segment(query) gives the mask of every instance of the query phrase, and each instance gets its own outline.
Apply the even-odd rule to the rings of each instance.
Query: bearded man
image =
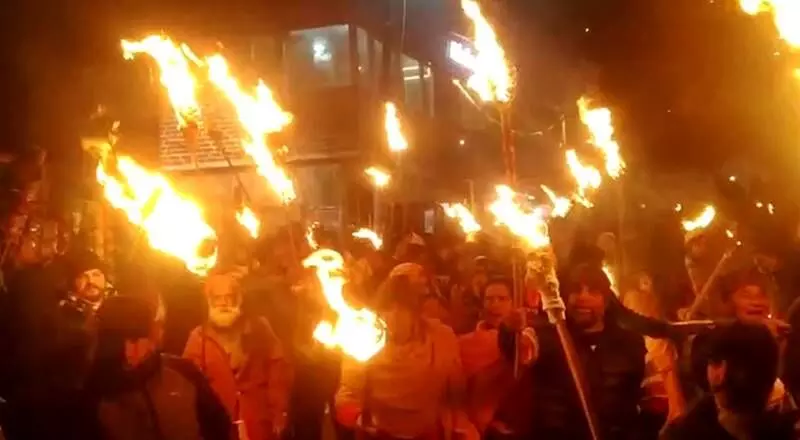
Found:
[[[241,440],[265,440],[278,438],[284,426],[290,380],[288,364],[280,344],[267,320],[262,317],[249,316],[242,311],[242,294],[238,277],[229,273],[215,273],[206,280],[205,293],[208,303],[208,322],[192,331],[185,348],[184,357],[194,362],[204,374],[233,421],[232,436]]]

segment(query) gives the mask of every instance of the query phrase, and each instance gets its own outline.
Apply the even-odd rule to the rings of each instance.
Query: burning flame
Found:
[[[112,206],[124,212],[130,222],[143,229],[152,248],[180,259],[191,272],[203,276],[216,264],[217,256],[216,245],[212,249],[211,244],[216,244],[216,232],[204,221],[202,209],[192,200],[176,191],[162,175],[147,170],[127,156],[118,156],[116,163],[117,177],[107,170],[104,161],[99,162],[96,172],[96,179],[103,188],[105,197]]]
[[[361,362],[365,362],[383,349],[386,340],[385,323],[371,311],[367,309],[354,310],[346,302],[342,294],[345,280],[342,274],[344,265],[344,261],[341,255],[333,250],[323,249],[317,251],[303,261],[304,267],[315,269],[325,297],[329,306],[339,315],[335,323],[323,321],[318,324],[314,332],[314,338],[329,348],[340,347],[343,352]]]
[[[496,187],[497,199],[490,205],[489,209],[495,216],[498,223],[504,225],[515,235],[523,239],[531,248],[536,249],[544,248],[550,245],[550,239],[548,234],[548,230],[543,211],[539,208],[526,212],[515,200],[517,195],[512,189],[504,185],[500,185]]]
[[[467,241],[472,241],[475,239],[475,235],[481,230],[481,226],[467,207],[460,203],[453,204],[443,203],[441,205],[446,215],[451,218],[456,219],[466,236]]]
[[[477,52],[473,72],[467,82],[467,87],[474,91],[483,101],[488,102],[494,101],[504,103],[511,101],[512,82],[510,69],[503,49],[500,45],[494,30],[482,13],[477,0],[461,0],[461,7],[474,26],[474,43]]]
[[[619,296],[619,292],[613,270],[607,263],[603,263],[602,269],[608,278],[610,282],[612,291],[614,292],[616,296]]]
[[[390,151],[395,152],[399,152],[407,150],[409,146],[407,141],[403,133],[396,105],[388,101],[385,105],[385,130]]]
[[[382,238],[374,231],[370,229],[366,228],[362,228],[355,232],[351,235],[355,238],[367,240],[371,242],[372,246],[376,249],[381,249],[383,242]]]
[[[387,186],[391,180],[391,176],[387,173],[375,167],[371,167],[365,170],[365,174],[371,177],[374,185],[378,188],[383,188]]]
[[[252,238],[258,238],[260,231],[261,224],[258,218],[252,210],[248,207],[244,206],[236,213],[236,218],[240,225],[241,225],[248,231]]]
[[[582,97],[578,102],[579,111],[581,120],[589,130],[591,137],[591,143],[601,150],[605,159],[605,163],[606,173],[614,179],[618,179],[625,169],[625,164],[621,156],[619,144],[614,139],[614,128],[612,122],[612,115],[610,110],[606,108],[600,108],[590,109],[588,100]]]
[[[315,237],[315,232],[317,225],[316,223],[309,225],[307,229],[305,237],[307,242],[312,250],[317,250],[319,247],[318,243]]]
[[[550,214],[552,217],[556,217],[561,218],[566,217],[573,205],[572,201],[568,198],[563,197],[559,196],[547,186],[541,184],[541,188],[545,193],[553,204],[553,208]]]
[[[589,190],[594,190],[600,187],[602,181],[602,177],[599,171],[594,167],[582,164],[575,150],[568,150],[566,153],[566,161],[578,187],[576,197],[578,202],[587,207],[593,206],[591,202],[587,199],[586,194]]]
[[[267,134],[280,131],[292,122],[292,116],[281,108],[277,103],[268,87],[261,81],[257,84],[254,96],[243,91],[235,78],[231,75],[226,60],[220,55],[214,55],[206,59],[210,81],[222,91],[235,107],[240,121],[248,135],[249,139],[243,140],[242,144],[245,151],[253,160],[260,175],[266,179],[283,203],[288,203],[296,198],[294,186],[284,169],[277,165],[266,141]]]
[[[688,232],[706,228],[711,224],[714,219],[716,215],[716,211],[714,207],[708,204],[704,210],[697,218],[683,221],[682,224],[685,231]]]
[[[132,59],[136,54],[145,53],[152,57],[157,63],[159,67],[161,84],[165,87],[180,128],[185,128],[188,124],[199,121],[200,116],[200,109],[195,94],[197,86],[195,78],[191,71],[189,60],[197,58],[186,45],[177,45],[165,36],[151,35],[139,41],[122,40],[121,45],[126,59]]]
[[[740,0],[740,7],[747,13],[751,15],[755,15],[762,12],[771,12],[773,16],[775,24],[781,38],[794,48],[800,48],[800,4],[795,0]]]

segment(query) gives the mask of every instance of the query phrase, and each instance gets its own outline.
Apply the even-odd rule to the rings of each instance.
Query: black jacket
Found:
[[[735,440],[735,438],[722,428],[718,421],[717,408],[712,396],[707,395],[702,398],[687,414],[671,423],[664,431],[661,436],[661,440]],[[756,423],[752,436],[753,440],[792,440],[798,438],[795,432],[794,425],[797,421],[797,414],[782,414],[775,412],[767,412],[761,416]]]
[[[589,398],[599,424],[601,438],[622,440],[634,437],[638,420],[638,405],[641,395],[641,385],[644,375],[646,349],[641,336],[609,323],[601,333],[586,338],[581,331],[572,330],[573,339],[589,386]],[[589,438],[587,424],[554,326],[546,325],[536,328],[540,346],[540,356],[530,368],[533,398],[531,437],[540,440],[556,439]],[[501,332],[506,338],[509,332]],[[509,346],[501,340],[501,346]]]

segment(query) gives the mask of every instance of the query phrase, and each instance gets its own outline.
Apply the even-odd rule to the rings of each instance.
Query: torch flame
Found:
[[[614,139],[614,128],[612,122],[612,115],[610,110],[606,108],[598,108],[590,109],[588,100],[582,97],[578,102],[580,117],[582,121],[590,131],[591,139],[591,143],[601,150],[605,159],[605,166],[607,174],[614,179],[619,178],[625,167],[625,163],[621,157],[619,144]]]
[[[714,219],[716,215],[716,211],[714,207],[710,205],[707,205],[704,210],[697,218],[683,221],[682,224],[685,231],[688,232],[706,228],[711,224]]]
[[[602,181],[602,177],[599,171],[594,167],[582,164],[575,150],[568,150],[566,153],[566,160],[572,174],[576,181],[578,187],[576,196],[576,200],[583,205],[587,207],[593,206],[591,202],[587,199],[586,194],[589,190],[594,190],[600,187]]]
[[[407,150],[409,145],[403,133],[396,105],[388,101],[385,105],[385,130],[390,151],[395,152],[399,152]]]
[[[101,159],[96,171],[96,179],[103,188],[105,197],[112,206],[124,212],[130,222],[143,229],[152,248],[180,259],[191,272],[203,276],[216,264],[217,254],[215,246],[210,255],[204,255],[205,250],[210,249],[209,245],[216,242],[216,232],[204,221],[202,209],[192,200],[176,191],[162,175],[147,170],[127,156],[118,156],[116,166],[118,177],[107,171],[105,163]]]
[[[248,231],[252,238],[258,238],[260,231],[261,224],[258,218],[252,210],[248,207],[244,206],[236,213],[236,218],[240,225],[241,225]]]
[[[467,82],[467,87],[474,91],[483,101],[507,103],[511,100],[512,81],[510,69],[503,49],[500,45],[494,30],[488,21],[482,14],[479,4],[474,0],[461,0],[461,7],[474,26],[474,43],[477,52],[473,72]]]
[[[210,81],[218,87],[232,103],[236,109],[239,119],[248,135],[249,139],[243,140],[242,144],[245,151],[253,160],[260,175],[266,179],[283,203],[288,203],[296,198],[294,186],[284,169],[277,165],[266,141],[266,134],[278,132],[292,122],[292,116],[281,108],[274,99],[270,89],[260,80],[255,90],[255,95],[251,95],[243,91],[235,78],[231,75],[226,60],[220,55],[214,55],[206,59]]]
[[[558,196],[555,192],[545,185],[541,185],[541,188],[552,202],[553,208],[550,215],[553,217],[563,218],[568,214],[571,209],[573,205],[572,201],[568,198]]]
[[[385,323],[371,311],[367,309],[353,309],[346,302],[342,294],[345,280],[342,274],[344,266],[343,257],[337,252],[327,249],[321,249],[311,255],[303,261],[304,267],[315,269],[325,297],[329,306],[339,315],[335,323],[323,321],[318,324],[314,332],[314,338],[329,348],[340,347],[344,353],[364,363],[383,349],[386,340]]]
[[[370,242],[375,249],[381,249],[383,243],[383,239],[374,231],[370,229],[366,228],[362,228],[355,232],[351,235],[355,238],[362,239],[370,241]]]
[[[460,203],[453,204],[443,203],[441,205],[446,215],[451,218],[456,219],[466,236],[467,241],[474,241],[476,235],[481,229],[481,227],[470,210],[467,207]]]
[[[378,188],[383,188],[387,186],[391,180],[391,176],[387,173],[375,167],[371,167],[365,170],[365,174],[371,177],[374,185]]]
[[[740,7],[747,13],[751,15],[755,15],[762,12],[771,12],[777,29],[781,38],[794,48],[800,48],[800,4],[795,0],[740,0]]]
[[[190,123],[197,122],[200,116],[200,109],[195,95],[197,86],[195,78],[190,69],[189,59],[197,58],[186,45],[178,46],[167,37],[158,35],[151,35],[139,41],[122,40],[121,45],[126,59],[132,59],[136,54],[145,53],[149,55],[157,62],[160,72],[160,81],[166,89],[180,128],[186,127]]]
[[[510,187],[503,185],[496,186],[497,198],[490,206],[489,209],[495,216],[498,223],[504,225],[515,235],[521,238],[533,249],[542,249],[550,246],[550,239],[548,234],[548,230],[543,211],[538,208],[532,211],[526,212],[516,201],[516,194]]]

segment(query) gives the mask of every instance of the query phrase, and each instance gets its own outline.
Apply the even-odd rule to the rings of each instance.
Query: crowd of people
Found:
[[[795,439],[800,418],[793,397],[800,386],[797,364],[800,341],[792,330],[796,317],[790,283],[781,283],[787,259],[761,249],[746,253],[719,276],[711,274],[718,261],[702,233],[686,238],[686,286],[682,292],[665,292],[680,283],[664,283],[658,270],[643,267],[613,282],[603,269],[612,253],[592,244],[577,245],[558,263],[559,292],[564,302],[569,336],[584,383],[589,412],[582,405],[564,350],[564,340],[542,309],[541,286],[532,274],[514,273],[509,252],[485,237],[475,243],[415,233],[407,234],[390,249],[374,249],[369,243],[318,234],[319,246],[339,249],[345,257],[346,296],[352,306],[374,309],[386,323],[386,346],[368,361],[354,360],[313,340],[313,330],[321,318],[332,317],[314,273],[300,267],[298,255],[310,254],[297,233],[279,234],[238,264],[221,264],[206,277],[169,283],[145,264],[130,265],[111,282],[107,265],[90,252],[72,251],[59,256],[40,234],[18,246],[4,273],[0,377],[0,425],[6,439],[199,439],[210,440],[325,439],[592,439],[592,425],[599,439]],[[666,335],[655,335],[623,318],[624,314],[655,322],[712,319]],[[714,287],[706,299],[696,296],[709,281]]]

